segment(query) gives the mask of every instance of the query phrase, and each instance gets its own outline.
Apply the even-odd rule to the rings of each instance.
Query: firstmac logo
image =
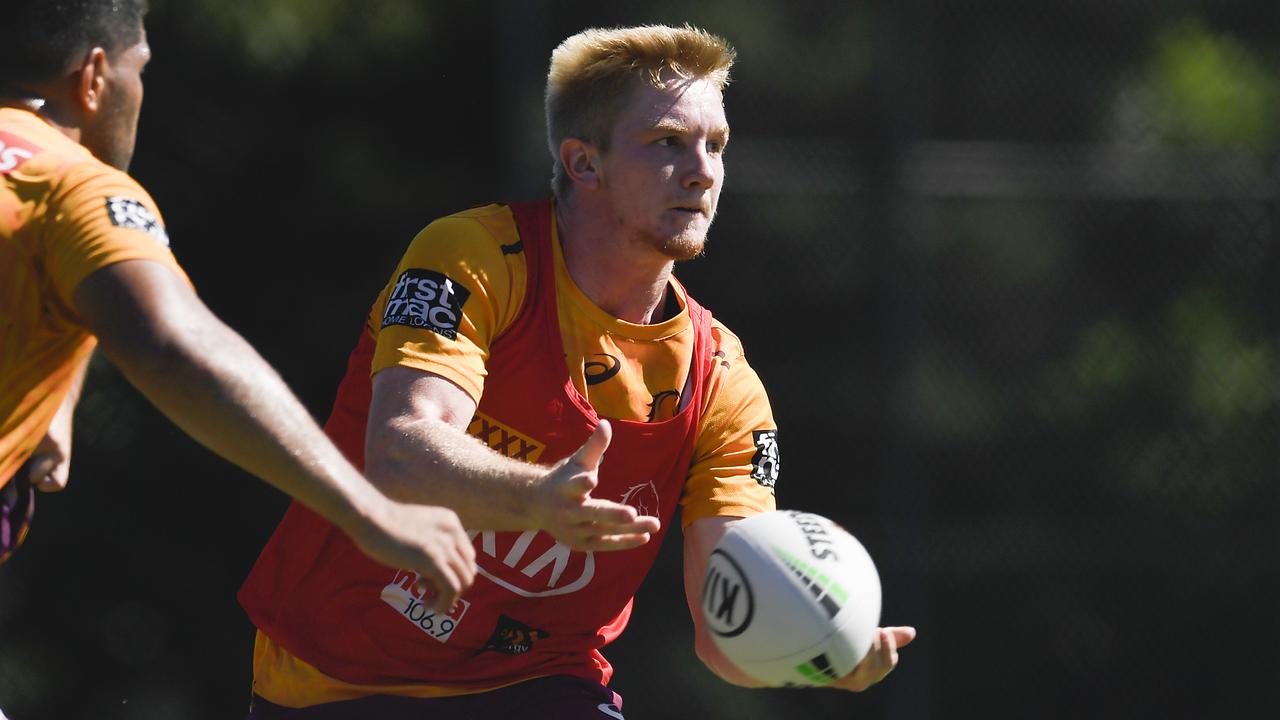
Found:
[[[402,272],[388,295],[381,324],[382,328],[395,325],[426,329],[455,341],[462,316],[462,308],[470,295],[470,290],[440,272],[423,269],[410,269]]]

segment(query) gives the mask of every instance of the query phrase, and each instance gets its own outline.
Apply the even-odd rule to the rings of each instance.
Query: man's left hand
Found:
[[[898,649],[911,643],[916,637],[915,627],[888,627],[879,628],[868,653],[853,671],[829,686],[836,688],[858,692],[863,691],[882,680],[895,668],[899,660]]]
[[[56,492],[65,489],[68,482],[72,439],[72,424],[76,398],[70,397],[63,403],[41,442],[27,461],[25,465],[31,485],[43,492]]]

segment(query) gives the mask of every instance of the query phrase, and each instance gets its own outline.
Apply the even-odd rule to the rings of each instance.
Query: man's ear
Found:
[[[561,142],[559,150],[559,157],[567,176],[575,186],[581,186],[585,189],[596,189],[600,187],[603,181],[603,176],[598,149],[592,144],[577,138],[568,138]]]
[[[105,50],[100,47],[95,47],[86,54],[83,61],[73,73],[73,81],[75,86],[77,102],[84,111],[95,112],[100,109],[102,102],[102,97],[106,87],[106,75],[108,67],[108,59]]]

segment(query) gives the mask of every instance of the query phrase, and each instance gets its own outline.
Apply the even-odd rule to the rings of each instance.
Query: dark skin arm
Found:
[[[73,299],[76,310],[100,342],[101,351],[118,366],[126,378],[175,424],[213,451],[282,490],[339,526],[371,557],[387,565],[414,569],[439,592],[433,605],[447,609],[474,578],[474,551],[456,514],[447,508],[392,502],[380,493],[340,454],[271,367],[240,336],[216,318],[181,278],[159,262],[136,260],[113,264],[92,274],[77,287]]]

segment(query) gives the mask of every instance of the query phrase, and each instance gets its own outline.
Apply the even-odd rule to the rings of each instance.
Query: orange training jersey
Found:
[[[487,360],[494,341],[517,319],[525,297],[529,270],[510,208],[491,204],[434,221],[415,238],[370,313],[368,324],[377,341],[371,372],[402,365],[434,373],[456,383],[479,404],[485,385]],[[692,360],[694,334],[683,287],[673,279],[671,286],[682,308],[676,316],[651,326],[622,322],[595,306],[570,278],[552,222],[556,302],[568,377],[600,416],[626,420],[658,422],[673,417],[686,399],[680,397]],[[779,466],[775,424],[762,382],[746,362],[738,338],[713,319],[710,351],[716,361],[700,401],[704,405],[681,501],[683,526],[703,516],[748,516],[775,508],[773,489]],[[360,686],[328,677],[259,633],[255,653],[255,691],[277,703],[297,707],[379,693],[427,697],[465,692],[460,688],[421,686]],[[468,431],[483,437],[480,417]]]
[[[525,294],[527,270],[514,220],[507,206],[488,205],[436,220],[413,240],[393,276],[373,306],[368,325],[378,338],[372,373],[397,365],[433,372],[457,384],[479,404],[485,382],[485,365],[492,342],[515,320]],[[553,222],[556,294],[568,376],[601,416],[629,420],[662,420],[674,416],[690,364],[693,334],[682,286],[673,279],[672,287],[683,309],[674,317],[654,325],[639,325],[616,319],[593,304],[569,276]],[[682,505],[684,525],[703,516],[748,516],[774,507],[773,486],[777,473],[776,427],[762,382],[746,362],[739,339],[717,321],[712,328],[713,353],[720,361],[713,376]],[[458,308],[426,305],[421,321],[387,323],[386,319],[414,315],[413,298],[446,283]]]
[[[96,342],[73,310],[72,296],[79,283],[94,271],[123,260],[146,259],[163,263],[185,278],[169,250],[165,230],[153,200],[132,178],[94,158],[91,153],[27,110],[0,107],[0,269],[0,487],[6,483],[38,445],[68,391],[78,366],[89,357]]]

